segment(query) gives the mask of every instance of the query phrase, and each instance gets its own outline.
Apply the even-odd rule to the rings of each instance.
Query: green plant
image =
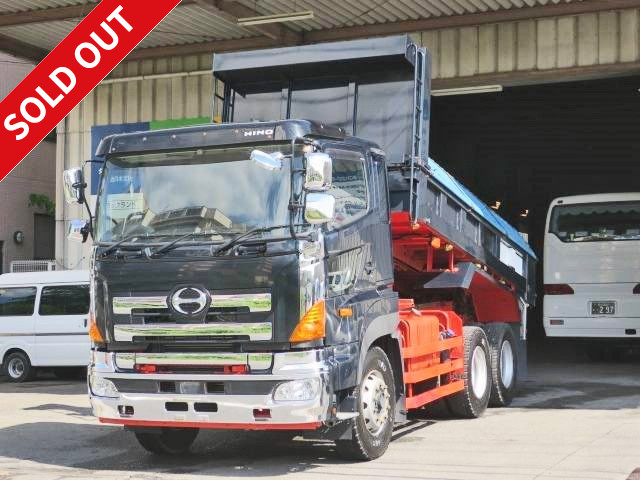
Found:
[[[39,208],[39,209],[43,210],[46,215],[53,216],[55,215],[55,202],[50,199],[47,195],[41,194],[31,193],[29,196],[29,207]]]

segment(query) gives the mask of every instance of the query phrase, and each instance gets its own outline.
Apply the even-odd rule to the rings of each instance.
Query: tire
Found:
[[[512,329],[506,324],[488,324],[483,326],[489,342],[492,385],[489,406],[494,407],[504,407],[510,405],[517,391],[518,369],[517,341]]]
[[[198,436],[199,429],[195,428],[158,428],[159,431],[151,433],[147,432],[135,432],[136,439],[142,447],[151,453],[158,455],[178,455],[187,452]]]
[[[482,415],[488,406],[491,392],[490,355],[488,340],[483,330],[478,327],[464,326],[464,367],[463,374],[458,377],[464,380],[464,390],[448,398],[447,402],[453,415],[462,418],[476,418]]]
[[[3,374],[7,377],[10,382],[21,383],[33,380],[35,377],[36,372],[34,367],[32,367],[29,357],[23,352],[15,352],[8,355],[3,362]]]
[[[351,440],[336,440],[336,448],[339,455],[349,460],[365,461],[377,458],[384,454],[387,449],[392,437],[394,421],[396,397],[394,377],[390,362],[384,351],[378,347],[374,347],[366,354],[361,384],[356,387],[355,394],[359,412],[358,416],[350,420],[351,426]]]

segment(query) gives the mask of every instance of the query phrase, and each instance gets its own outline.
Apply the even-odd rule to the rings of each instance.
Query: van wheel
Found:
[[[388,357],[380,347],[373,347],[367,354],[365,360],[362,380],[360,384],[355,390],[356,402],[358,406],[359,415],[351,420],[351,440],[336,440],[336,449],[338,454],[346,459],[363,461],[370,460],[380,457],[387,449],[392,437],[395,411],[395,388],[394,377]]]
[[[195,428],[158,428],[156,432],[135,432],[135,435],[140,445],[149,452],[159,455],[178,455],[187,452],[198,436],[199,429]]]
[[[36,372],[31,364],[28,356],[22,352],[14,352],[7,356],[3,364],[3,372],[8,378],[10,382],[19,383],[26,382],[34,379]]]
[[[490,354],[487,337],[480,327],[464,326],[464,368],[463,373],[459,378],[464,379],[464,390],[447,399],[450,410],[456,416],[464,418],[476,418],[482,415],[487,408],[491,392]]]
[[[492,384],[491,395],[489,405],[495,407],[502,407],[510,405],[516,393],[518,370],[517,344],[515,336],[511,328],[505,324],[490,324],[483,326],[489,341],[491,362]]]

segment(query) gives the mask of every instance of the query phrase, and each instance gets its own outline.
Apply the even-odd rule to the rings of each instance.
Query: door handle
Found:
[[[85,328],[87,328],[87,321],[86,317],[83,321],[84,327]]]

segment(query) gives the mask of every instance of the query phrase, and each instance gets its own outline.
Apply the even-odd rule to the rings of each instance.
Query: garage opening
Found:
[[[640,136],[638,132],[638,115],[640,111],[640,77],[623,78],[508,88],[499,93],[433,97],[430,149],[431,155],[489,205],[498,206],[501,215],[529,235],[529,241],[538,255],[542,258],[545,218],[549,204],[553,198],[567,195],[640,191]],[[543,337],[541,292],[542,264],[540,260],[538,273],[539,295],[538,306],[530,313],[530,336],[532,340]]]

